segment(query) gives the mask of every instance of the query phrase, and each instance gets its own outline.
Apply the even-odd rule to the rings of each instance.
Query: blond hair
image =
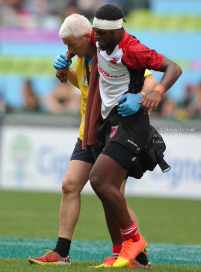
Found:
[[[74,37],[79,38],[83,36],[87,33],[91,33],[92,29],[92,27],[88,19],[82,15],[78,14],[72,14],[66,18],[61,26],[59,33],[60,38],[64,38],[74,35]]]

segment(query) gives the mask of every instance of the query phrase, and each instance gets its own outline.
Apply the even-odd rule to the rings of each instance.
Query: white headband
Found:
[[[122,28],[123,18],[122,18],[118,20],[105,20],[99,19],[95,17],[94,18],[92,27],[100,29],[111,30],[118,29]]]

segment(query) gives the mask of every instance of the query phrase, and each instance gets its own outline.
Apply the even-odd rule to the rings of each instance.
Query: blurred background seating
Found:
[[[33,88],[32,82],[29,79],[24,82],[22,93],[23,97],[23,110],[28,111],[39,111],[40,109],[40,103],[39,98],[36,94]]]
[[[1,109],[5,112],[15,112],[24,111],[24,87],[32,89],[37,97],[37,112],[46,113],[56,113],[68,115],[72,112],[79,117],[79,104],[78,93],[69,85],[60,86],[55,76],[55,71],[52,65],[53,59],[57,54],[68,51],[57,34],[65,17],[73,13],[80,13],[92,20],[95,10],[103,4],[108,3],[116,4],[123,9],[126,19],[125,28],[142,42],[178,63],[183,68],[183,74],[163,99],[157,111],[152,117],[156,119],[165,118],[169,120],[177,120],[196,119],[200,118],[201,102],[201,53],[200,49],[201,41],[201,1],[191,0],[182,1],[178,0],[173,1],[169,0],[96,0],[60,0],[56,1],[50,0],[0,0],[0,87]],[[55,110],[55,105],[52,101],[66,91],[67,102]],[[152,72],[159,82],[162,74],[158,72]],[[72,65],[75,67],[75,58]],[[25,82],[28,77],[29,83]]]
[[[59,115],[67,113],[72,113],[79,114],[80,110],[80,96],[78,91],[71,84],[67,83],[68,84],[63,84],[59,82],[55,86],[52,93],[48,93],[47,95],[43,97],[44,104],[46,105],[47,109],[53,113]]]

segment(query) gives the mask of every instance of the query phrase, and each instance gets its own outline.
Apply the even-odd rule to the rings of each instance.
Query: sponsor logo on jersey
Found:
[[[118,128],[118,126],[113,126],[112,128],[111,126],[110,137],[111,138],[115,135]]]
[[[104,71],[98,64],[98,69],[99,73],[103,74],[103,76],[110,78],[119,78],[127,76],[125,75],[127,74],[123,74],[118,76],[114,75],[116,76],[110,75],[108,72]]]
[[[118,59],[117,59],[110,60],[111,63],[116,64],[118,61]]]

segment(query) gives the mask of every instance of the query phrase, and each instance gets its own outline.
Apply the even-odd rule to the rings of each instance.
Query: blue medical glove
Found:
[[[128,93],[120,97],[118,101],[124,103],[119,104],[117,108],[118,114],[120,114],[124,117],[127,116],[129,116],[136,113],[139,110],[141,106],[142,105],[137,103],[142,100],[142,96],[140,94],[136,94]]]
[[[68,69],[69,67],[72,63],[71,59],[70,61],[68,61],[68,57],[64,54],[61,54],[57,56],[54,60],[53,65],[55,69],[60,69],[64,67],[68,66]]]

